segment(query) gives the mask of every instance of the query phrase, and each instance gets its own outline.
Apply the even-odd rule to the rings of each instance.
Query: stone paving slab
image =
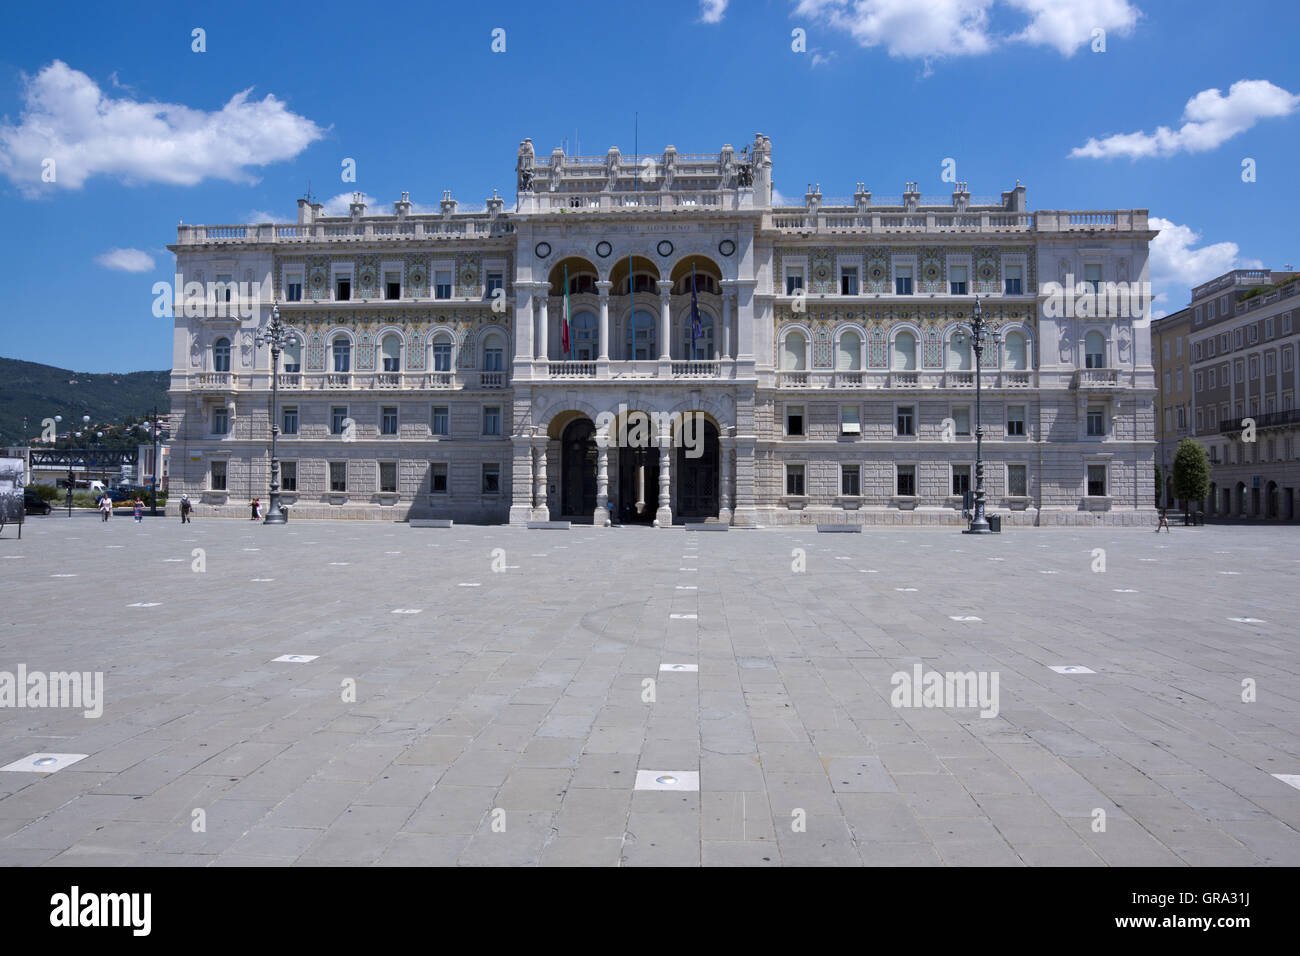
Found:
[[[1300,655],[1294,583],[1300,552],[1295,529],[1239,526],[1181,529],[1162,536],[1138,529],[1017,529],[979,540],[950,529],[873,529],[830,540],[809,527],[701,537],[664,529],[574,527],[552,538],[514,528],[458,526],[450,534],[368,522],[294,521],[278,529],[232,520],[84,523],[53,517],[30,520],[22,540],[0,540],[8,615],[0,625],[0,683],[18,671],[103,673],[103,716],[86,719],[83,706],[0,707],[0,766],[40,751],[89,755],[56,774],[0,773],[0,865],[961,866],[1300,865],[1300,792],[1272,775],[1300,773]],[[699,792],[634,790],[638,771],[699,773]],[[919,666],[931,689],[903,687]],[[285,653],[317,656],[305,664],[273,662]],[[1073,663],[1093,674],[1052,672]]]

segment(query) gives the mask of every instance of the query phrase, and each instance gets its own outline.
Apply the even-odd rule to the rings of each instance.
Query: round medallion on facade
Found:
[[[938,279],[939,275],[939,269],[937,265],[931,264],[927,266],[924,274],[925,278],[932,281]]]
[[[735,251],[736,247],[735,242],[729,239],[724,239],[719,243],[718,248],[720,254],[724,256],[731,256]]]
[[[668,257],[673,253],[674,247],[672,243],[666,239],[660,241],[656,248],[658,254],[662,257]]]
[[[462,282],[467,285],[472,284],[475,278],[475,272],[471,269],[465,269],[462,274]]]
[[[993,277],[993,270],[991,266],[986,264],[981,268],[980,273],[981,279],[988,280]]]
[[[362,271],[360,275],[361,286],[364,288],[368,288],[374,283],[375,277],[373,272],[367,269]]]
[[[422,287],[424,283],[424,275],[422,269],[416,267],[411,270],[409,274],[409,279],[411,284],[416,287]]]
[[[537,243],[535,247],[535,253],[538,258],[545,259],[551,254],[551,245],[547,242],[543,241]]]
[[[879,266],[875,266],[870,270],[870,275],[873,280],[879,280],[883,278],[884,274],[883,268]]]
[[[612,252],[612,245],[607,241],[601,240],[595,247],[596,255],[602,258],[607,258]]]
[[[824,264],[817,267],[815,274],[816,278],[822,281],[826,280],[830,274],[828,267]]]

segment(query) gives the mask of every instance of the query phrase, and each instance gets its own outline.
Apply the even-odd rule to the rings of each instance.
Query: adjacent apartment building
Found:
[[[1170,474],[1177,439],[1191,434],[1207,448],[1211,464],[1211,485],[1206,501],[1197,504],[1208,514],[1236,518],[1295,521],[1300,477],[1300,416],[1295,403],[1300,390],[1300,366],[1296,363],[1300,342],[1300,273],[1236,269],[1194,288],[1189,307],[1153,323],[1161,390],[1160,449],[1166,475]],[[1172,481],[1166,480],[1165,500],[1173,504]]]
[[[760,134],[741,150],[628,156],[615,147],[602,156],[536,155],[529,139],[517,149],[515,203],[494,195],[481,209],[465,210],[446,191],[436,210],[417,209],[407,194],[378,215],[357,197],[347,215],[327,216],[320,205],[300,199],[297,222],[180,226],[173,250],[184,301],[176,311],[172,382],[174,502],[185,490],[209,512],[243,515],[249,498],[268,494],[270,429],[278,428],[285,498],[296,515],[397,520],[424,516],[503,524],[539,519],[659,524],[714,520],[741,526],[825,523],[960,523],[962,494],[975,485],[976,375],[981,379],[987,502],[1009,524],[1145,524],[1153,521],[1156,392],[1147,308],[1149,230],[1146,210],[1031,211],[1021,184],[992,200],[973,199],[962,182],[947,197],[927,198],[910,182],[900,197],[880,198],[860,183],[851,197],[828,198],[810,184],[801,205],[773,206],[773,143]],[[257,336],[275,305],[296,339],[275,371]],[[976,300],[996,334],[976,370],[968,325]],[[279,406],[271,408],[271,374],[279,376]]]

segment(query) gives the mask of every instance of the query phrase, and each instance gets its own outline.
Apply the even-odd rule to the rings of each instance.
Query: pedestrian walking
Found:
[[[1159,533],[1162,527],[1167,533],[1172,533],[1167,517],[1167,512],[1164,508],[1159,511],[1159,519],[1157,527],[1154,532]]]
[[[133,512],[135,520],[138,523],[142,522],[143,512],[143,501],[138,497],[134,500],[133,507]]]
[[[190,523],[190,515],[192,506],[187,494],[183,494],[181,499],[180,508],[180,512],[182,523]]]
[[[261,518],[261,510],[260,501],[258,498],[254,498],[251,503],[251,520],[256,521]]]
[[[112,513],[112,502],[110,497],[107,493],[103,493],[98,501],[98,507],[101,513],[101,522],[107,522]]]

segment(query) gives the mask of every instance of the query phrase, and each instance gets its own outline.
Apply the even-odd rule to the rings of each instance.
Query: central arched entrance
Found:
[[[597,479],[597,447],[595,441],[595,428],[591,420],[586,418],[577,418],[565,427],[561,440],[561,508],[563,517],[570,520],[591,522],[596,505]]]
[[[719,516],[719,433],[715,425],[698,413],[686,413],[678,427],[679,437],[675,454],[677,492],[674,516],[689,520]]]

